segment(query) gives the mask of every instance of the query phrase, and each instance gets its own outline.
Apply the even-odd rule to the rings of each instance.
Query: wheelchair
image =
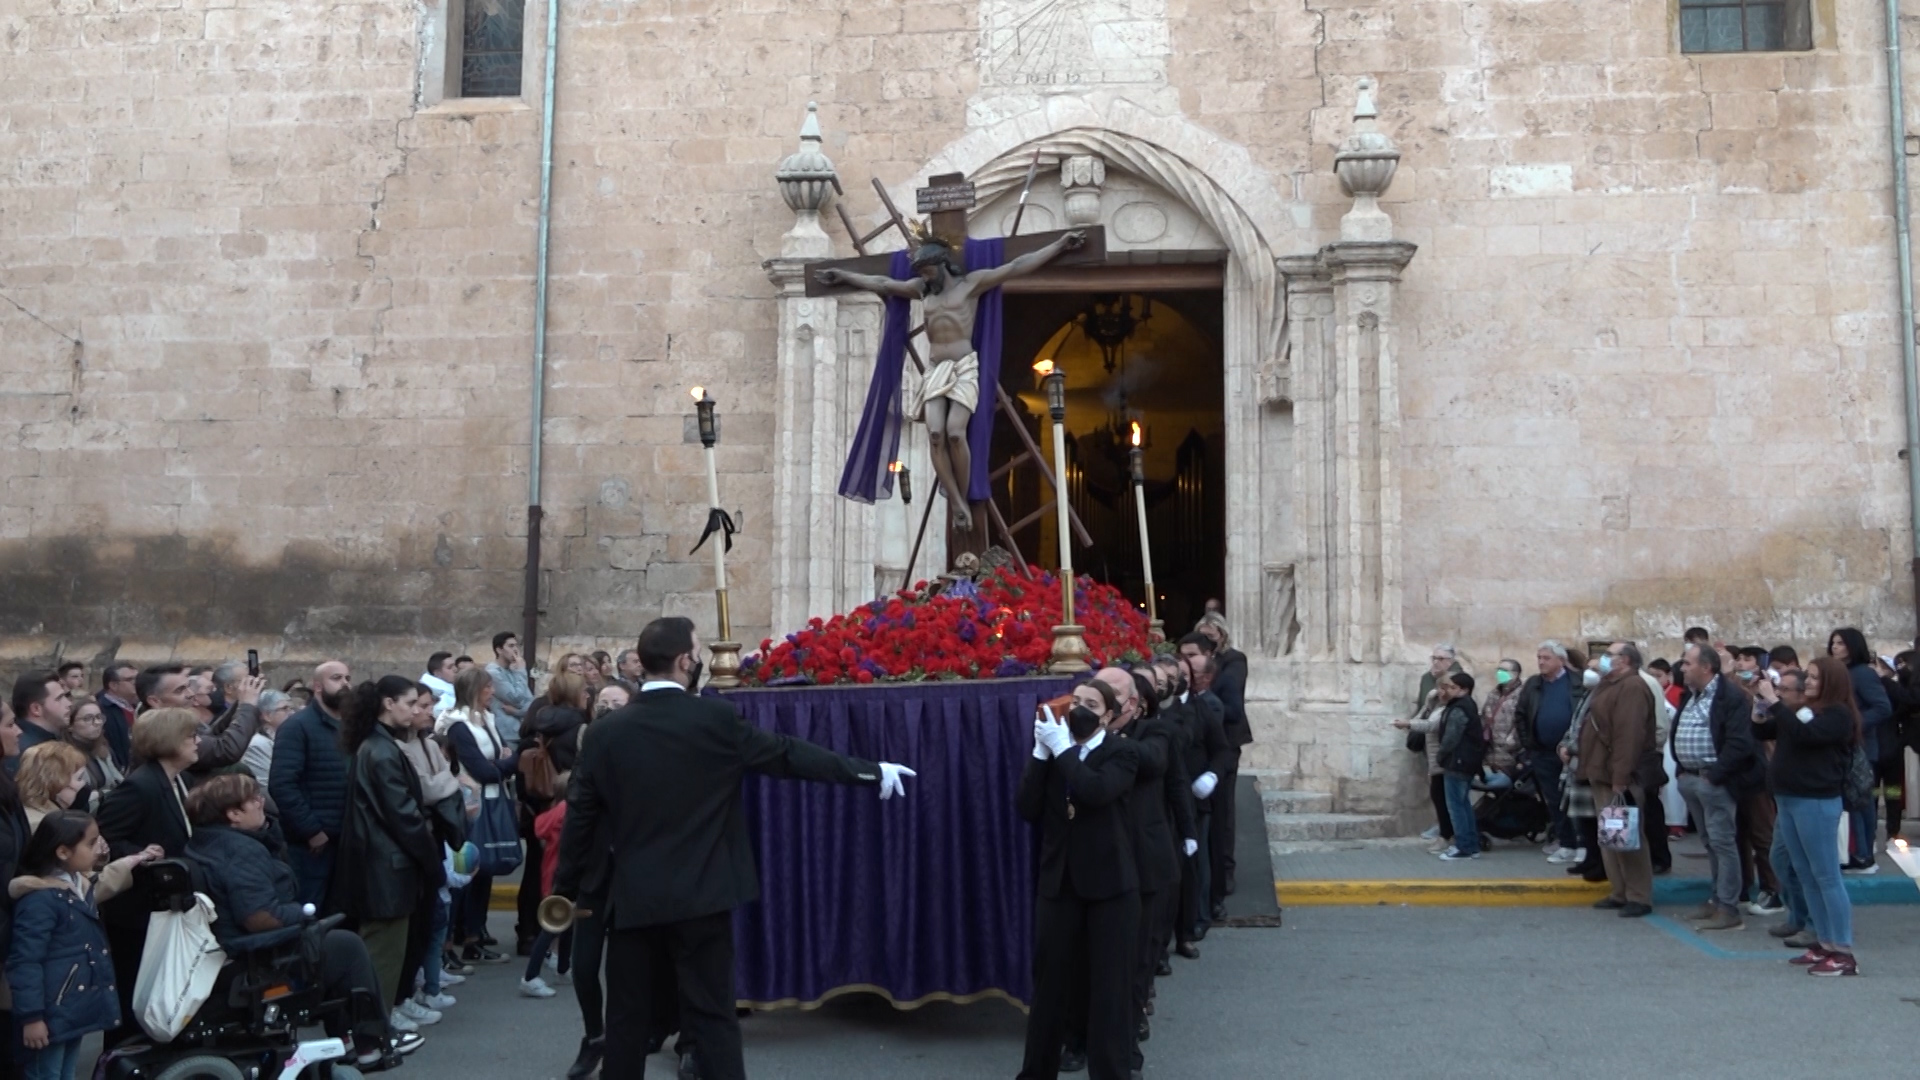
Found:
[[[343,921],[338,915],[301,925],[285,927],[236,940],[206,1002],[172,1041],[160,1044],[143,1037],[102,1054],[94,1080],[362,1080],[362,1073],[351,1064],[351,1042],[330,1038],[302,1041],[299,1030],[334,1019],[368,1014],[378,1003],[325,999],[321,989],[318,941]],[[204,867],[189,858],[160,860],[135,868],[137,882],[153,899],[153,910],[183,912],[195,904],[195,892],[205,892]],[[379,1067],[390,1068],[400,1060],[390,1053]]]

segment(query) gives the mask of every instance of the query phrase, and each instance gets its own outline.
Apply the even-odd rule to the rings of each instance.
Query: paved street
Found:
[[[1904,1076],[1910,1069],[1920,994],[1920,913],[1908,906],[1857,910],[1862,977],[1820,981],[1801,974],[1755,918],[1745,931],[1703,939],[1662,916],[1633,922],[1585,909],[1380,907],[1291,909],[1283,929],[1221,930],[1208,937],[1199,963],[1176,961],[1176,976],[1162,981],[1146,1074],[1161,1077],[1545,1077],[1576,1066],[1584,1076],[1823,1077],[1835,1075],[1841,1053],[1848,1073]],[[1014,1076],[1019,1063],[1023,1015],[1005,1005],[942,1006],[899,1014],[872,1000],[841,1000],[813,1013],[768,1013],[745,1021],[747,1064],[755,1080],[962,1080]],[[443,1078],[478,1076],[557,1080],[577,1046],[578,1016],[570,996],[535,1002],[516,996],[517,966],[489,968],[456,991],[462,1000],[398,1077]],[[673,1075],[663,1055],[650,1062],[649,1080]]]

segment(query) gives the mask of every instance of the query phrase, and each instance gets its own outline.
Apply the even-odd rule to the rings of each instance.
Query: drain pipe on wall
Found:
[[[530,670],[534,663],[538,627],[541,562],[540,542],[543,518],[541,486],[549,267],[549,245],[557,48],[558,0],[548,0],[546,20],[540,195],[538,215],[534,344],[532,369],[531,420],[523,626],[521,639],[524,662]]]

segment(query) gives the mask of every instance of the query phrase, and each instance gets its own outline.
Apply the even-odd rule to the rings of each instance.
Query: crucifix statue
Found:
[[[904,417],[926,424],[931,460],[950,501],[955,528],[968,533],[974,528],[968,495],[973,468],[968,428],[978,407],[981,389],[978,356],[974,344],[978,299],[1005,282],[1040,269],[1063,252],[1078,250],[1087,242],[1083,230],[1066,231],[1042,247],[1000,265],[971,271],[960,265],[958,245],[929,226],[917,230],[918,245],[910,261],[912,276],[904,280],[829,267],[814,271],[821,285],[850,287],[888,297],[920,301],[930,356],[917,394],[904,404]]]

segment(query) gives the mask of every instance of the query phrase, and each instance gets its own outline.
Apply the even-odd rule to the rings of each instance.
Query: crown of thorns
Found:
[[[917,248],[911,264],[916,270],[925,265],[942,262],[946,264],[950,272],[957,275],[961,273],[956,256],[960,246],[956,241],[935,231],[930,222],[923,221],[914,223],[910,231]]]

